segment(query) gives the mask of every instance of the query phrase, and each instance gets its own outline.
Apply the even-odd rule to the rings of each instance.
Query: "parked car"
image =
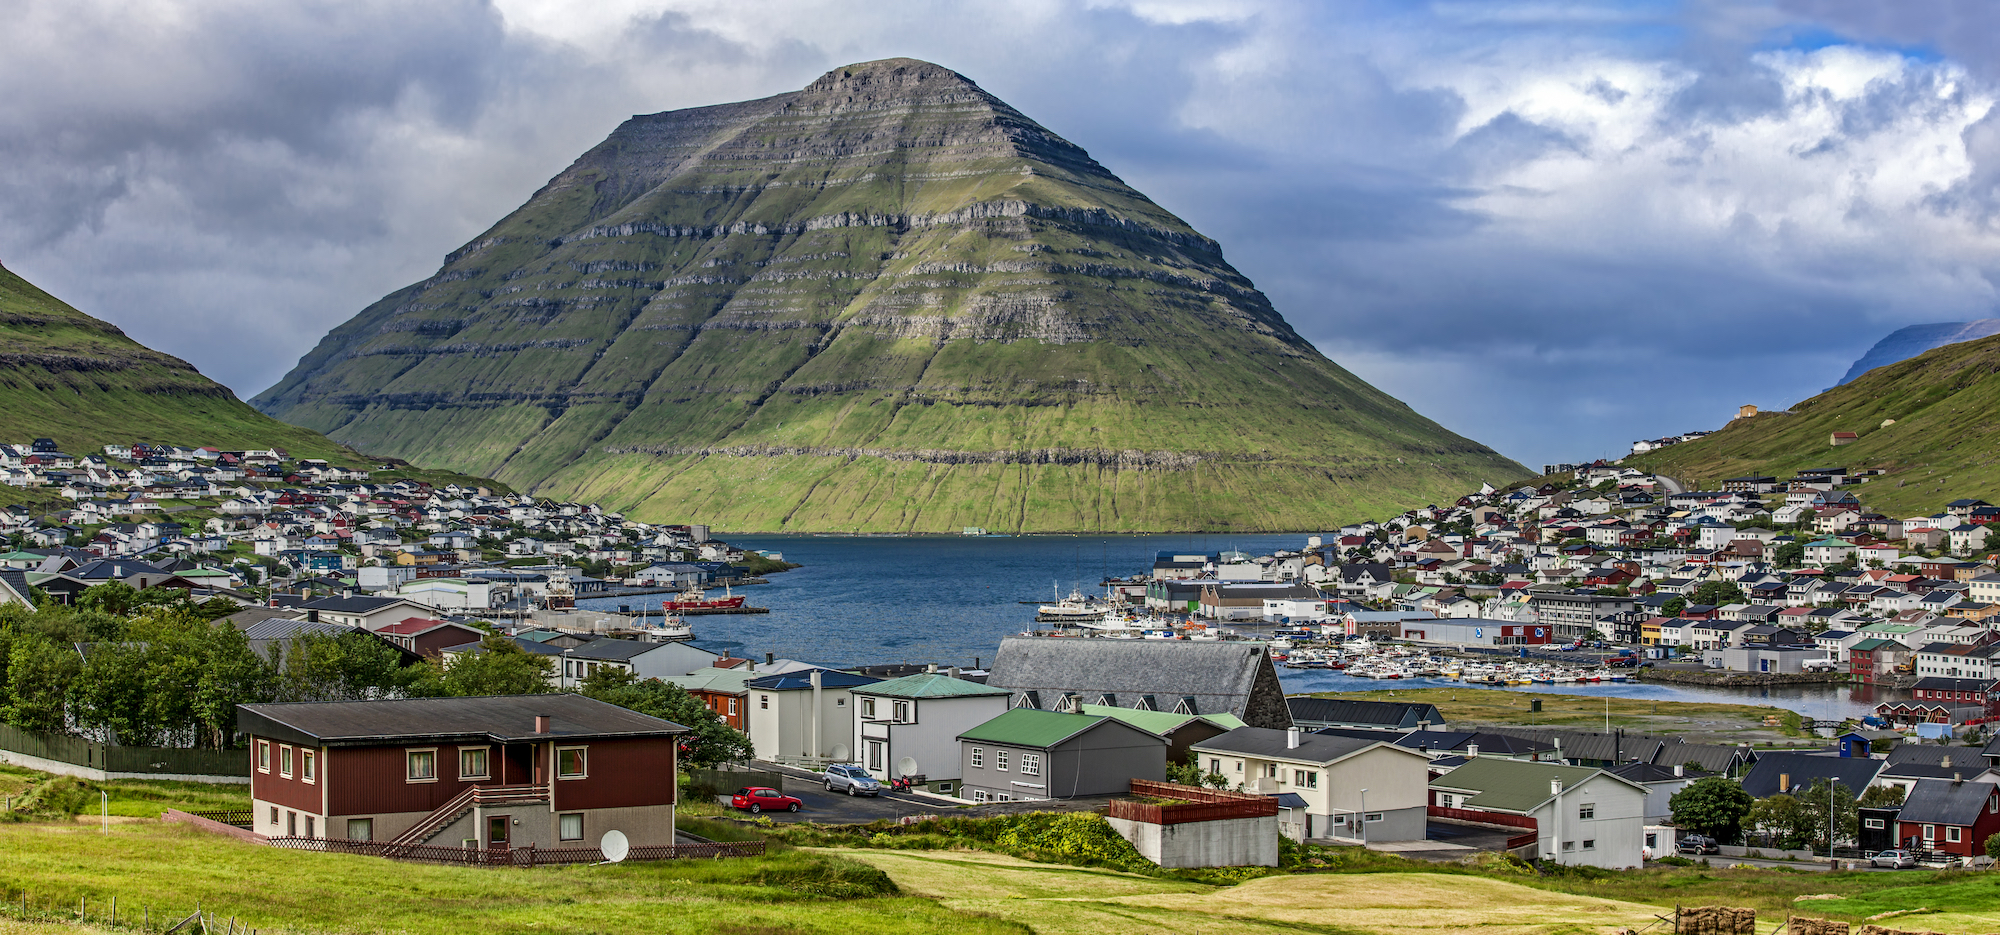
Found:
[[[1885,867],[1893,869],[1907,869],[1914,868],[1919,864],[1913,851],[1895,849],[1878,852],[1869,860],[1872,867]]]
[[[841,791],[851,796],[857,795],[878,796],[883,790],[882,784],[858,765],[831,765],[824,772],[825,789],[829,792]]]
[[[1681,835],[1676,842],[1676,850],[1681,853],[1704,854],[1719,854],[1719,844],[1714,838],[1696,834]]]
[[[782,794],[779,790],[767,787],[744,787],[736,791],[731,798],[731,807],[744,809],[754,814],[767,810],[781,809],[792,812],[797,812],[803,807],[800,799]]]

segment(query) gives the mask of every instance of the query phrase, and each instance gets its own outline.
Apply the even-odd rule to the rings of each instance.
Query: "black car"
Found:
[[[1713,838],[1697,834],[1680,835],[1676,843],[1676,850],[1683,854],[1719,854],[1719,843]]]

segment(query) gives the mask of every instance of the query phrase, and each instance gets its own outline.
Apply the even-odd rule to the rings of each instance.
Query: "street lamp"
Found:
[[[1359,818],[1361,824],[1360,833],[1360,839],[1365,848],[1366,843],[1366,828],[1365,826],[1367,818],[1366,801],[1367,788],[1362,788],[1359,790],[1361,808]]]

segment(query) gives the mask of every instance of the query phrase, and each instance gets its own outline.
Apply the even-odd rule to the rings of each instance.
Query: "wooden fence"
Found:
[[[532,845],[518,848],[472,848],[294,837],[269,838],[271,846],[319,852],[356,854],[408,861],[465,865],[526,867],[552,865],[603,863],[606,858],[599,848],[540,848]],[[627,860],[657,860],[762,856],[767,848],[764,841],[642,846],[630,848]]]
[[[1280,807],[1275,797],[1220,791],[1176,784],[1134,779],[1130,784],[1131,794],[1184,801],[1170,804],[1150,803],[1126,799],[1115,799],[1109,803],[1106,813],[1108,817],[1162,825],[1170,825],[1196,822],[1276,816]]]
[[[1427,806],[1427,815],[1432,818],[1443,818],[1478,823],[1530,829],[1538,828],[1537,820],[1530,816],[1515,815],[1474,809],[1449,808],[1437,806]]]
[[[246,777],[250,774],[249,752],[245,750],[219,750],[123,746],[98,743],[77,737],[28,730],[0,723],[0,749],[29,756],[111,773]]]

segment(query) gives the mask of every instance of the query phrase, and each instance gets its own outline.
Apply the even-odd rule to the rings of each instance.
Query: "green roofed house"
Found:
[[[1563,864],[1594,866],[1609,869],[1635,868],[1642,865],[1647,787],[1603,769],[1475,756],[1430,781],[1433,817],[1515,826],[1536,833],[1533,856]]]
[[[944,672],[924,672],[875,683],[850,690],[854,701],[854,746],[862,766],[872,776],[884,782],[903,777],[913,777],[932,793],[957,795],[961,760],[957,736],[1008,711],[1008,690],[991,687]]]
[[[977,802],[1053,799],[1126,794],[1133,779],[1164,781],[1167,744],[1163,737],[1111,717],[1014,708],[959,735],[961,796]]]
[[[1195,744],[1246,725],[1241,719],[1229,714],[1192,715],[1169,711],[1149,711],[1105,705],[1086,704],[1080,707],[1080,712],[1087,715],[1108,716],[1165,738],[1168,743],[1168,760],[1172,763],[1183,762]]]

